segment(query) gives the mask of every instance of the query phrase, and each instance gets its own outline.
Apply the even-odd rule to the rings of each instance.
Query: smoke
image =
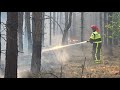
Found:
[[[30,73],[30,71],[28,70],[18,70],[17,75],[18,78],[27,78]]]
[[[66,49],[60,49],[62,50],[58,50],[56,53],[57,60],[61,63],[59,64],[64,64],[68,61],[69,57],[69,55]]]

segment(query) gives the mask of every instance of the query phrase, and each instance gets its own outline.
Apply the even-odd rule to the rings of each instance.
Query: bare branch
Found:
[[[4,41],[5,39],[6,43],[8,41],[3,37],[1,35],[1,39],[2,37]]]
[[[50,19],[51,17],[51,21],[52,19],[55,23],[56,21],[56,23],[59,27],[63,35],[63,30],[60,25],[54,18],[47,15],[44,15],[50,18],[44,18],[46,19]]]
[[[71,24],[72,17],[71,19],[72,15],[72,12],[70,12],[69,15],[69,20],[68,24],[65,29],[65,30],[70,28]]]
[[[0,23],[6,26],[7,25],[3,22]]]
[[[0,32],[6,31],[6,29],[7,25],[5,23],[1,22],[2,24],[1,25],[3,26],[3,30],[1,31]]]

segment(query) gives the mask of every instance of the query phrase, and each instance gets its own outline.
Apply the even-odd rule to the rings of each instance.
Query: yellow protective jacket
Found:
[[[101,43],[102,42],[101,35],[97,32],[96,31],[92,33],[90,37],[90,43]]]

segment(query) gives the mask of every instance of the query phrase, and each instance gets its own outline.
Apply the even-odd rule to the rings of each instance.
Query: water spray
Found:
[[[42,52],[52,51],[50,50],[55,50],[67,47],[77,45],[83,44],[88,42],[86,41],[82,41],[84,42],[81,42],[73,44],[66,45],[53,47],[54,48],[44,49]]]

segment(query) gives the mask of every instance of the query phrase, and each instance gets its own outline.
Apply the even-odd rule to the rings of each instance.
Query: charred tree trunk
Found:
[[[32,73],[39,73],[40,72],[41,62],[41,51],[42,47],[41,49],[42,45],[42,12],[33,12],[32,14],[33,16],[33,20],[35,28],[34,29],[32,34],[33,40],[33,46],[32,55],[31,70]]]
[[[69,13],[69,22],[66,20],[68,20],[67,17],[67,13],[66,11],[66,16],[65,27],[62,39],[62,45],[68,44],[67,43],[67,41],[68,31],[71,26],[72,16],[72,12]]]
[[[7,12],[7,37],[6,52],[6,61],[5,72],[5,76],[3,77],[8,78],[17,78],[17,61],[18,53],[17,40],[17,36],[18,22],[18,13],[16,12]]]
[[[18,44],[19,46],[18,47],[19,51],[23,52],[23,12],[18,12]]]
[[[26,27],[27,36],[28,46],[28,52],[30,52],[31,54],[32,50],[32,41],[31,34],[31,30],[30,25],[31,27],[30,22],[30,12],[25,12],[25,21],[26,25],[25,23]]]

